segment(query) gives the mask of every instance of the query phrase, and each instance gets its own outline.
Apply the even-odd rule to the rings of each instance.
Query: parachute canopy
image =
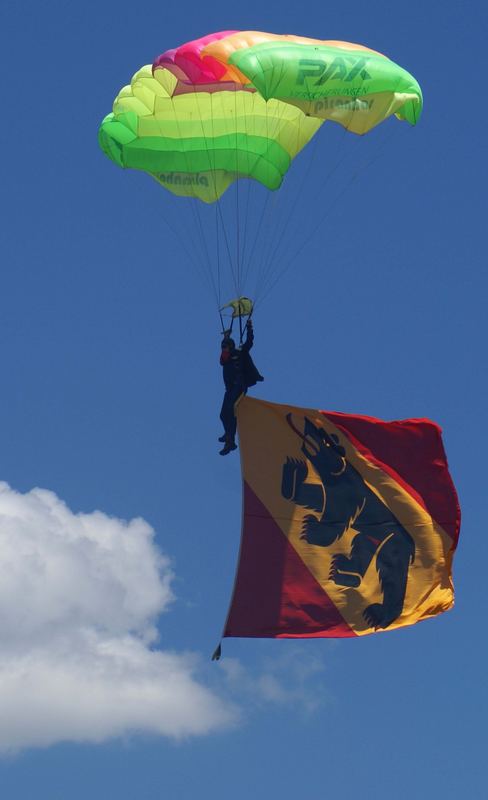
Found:
[[[198,198],[208,203],[217,200],[230,185],[239,178],[252,178],[272,190],[278,189],[294,158],[313,136],[325,120],[335,121],[353,133],[364,134],[393,114],[413,124],[418,121],[422,106],[421,90],[414,77],[383,55],[358,44],[250,31],[222,31],[187,43],[158,57],[152,66],[143,66],[116,97],[112,112],[101,122],[99,142],[102,149],[117,165],[146,171],[173,194]]]

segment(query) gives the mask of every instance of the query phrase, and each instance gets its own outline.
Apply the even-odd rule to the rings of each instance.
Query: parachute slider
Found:
[[[220,312],[227,308],[232,308],[233,311],[232,316],[233,319],[244,316],[251,316],[253,309],[253,301],[246,297],[242,296],[241,297],[230,301],[225,305],[221,307]]]
[[[232,309],[231,323],[228,335],[231,335],[234,319],[239,318],[240,344],[243,340],[244,328],[242,318],[247,316],[246,328],[252,326],[251,318],[253,311],[253,301],[244,296],[240,297],[230,301],[219,309],[219,312],[223,330],[224,328],[224,324],[222,315],[222,311],[228,308]]]

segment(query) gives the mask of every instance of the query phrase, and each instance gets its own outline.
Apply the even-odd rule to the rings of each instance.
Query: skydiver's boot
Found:
[[[234,439],[233,439],[229,437],[225,437],[225,444],[224,448],[220,451],[219,450],[219,454],[223,456],[228,454],[232,451],[236,449],[237,449],[237,445],[235,443]]]
[[[227,437],[226,437],[225,433],[220,437],[219,436],[218,441],[222,443],[224,443],[225,442]]]

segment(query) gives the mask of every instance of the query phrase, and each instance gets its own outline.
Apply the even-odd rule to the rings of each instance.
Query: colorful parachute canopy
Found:
[[[245,397],[236,405],[243,470],[244,522],[236,583],[224,634],[228,637],[351,637],[409,625],[448,610],[453,604],[451,566],[459,532],[460,513],[455,489],[451,480],[438,426],[428,420],[381,421],[373,418],[279,405]]]
[[[102,122],[99,133],[99,143],[104,152],[118,165],[146,171],[174,194],[197,197],[206,202],[216,201],[233,181],[245,177],[257,180],[270,189],[278,189],[292,161],[325,120],[335,121],[354,133],[364,134],[392,114],[415,125],[421,113],[422,99],[419,85],[411,75],[381,54],[360,45],[255,32],[224,31],[206,36],[164,53],[150,66],[143,67],[121,91],[114,102],[113,111]]]

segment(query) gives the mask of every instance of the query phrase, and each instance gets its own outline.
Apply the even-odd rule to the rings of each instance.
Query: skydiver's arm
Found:
[[[252,348],[254,341],[254,334],[252,322],[251,320],[248,320],[246,324],[246,329],[247,333],[245,342],[242,346],[242,350],[248,352]]]

